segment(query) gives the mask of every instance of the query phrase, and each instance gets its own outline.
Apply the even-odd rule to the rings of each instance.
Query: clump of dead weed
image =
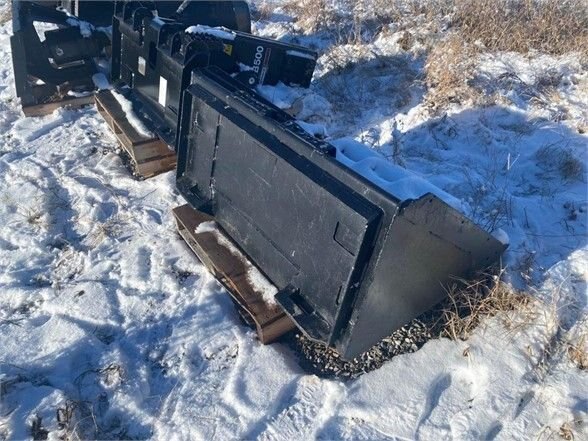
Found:
[[[576,332],[571,335],[566,343],[568,357],[580,370],[588,370],[588,331],[583,332]],[[579,329],[586,329],[586,320],[582,326],[578,326]]]
[[[513,333],[534,321],[536,314],[533,297],[529,294],[517,291],[509,285],[501,280],[500,276],[486,274],[472,280],[457,279],[447,288],[448,298],[440,307],[441,315],[435,326],[440,336],[456,340],[466,340],[484,319],[495,316],[499,314],[507,330]]]
[[[10,2],[6,2],[3,7],[0,8],[0,25],[6,23],[12,19],[12,10],[10,6],[11,4]]]
[[[426,80],[428,91],[425,98],[430,108],[434,112],[453,104],[464,104],[468,103],[475,104],[482,98],[480,91],[470,85],[474,78],[478,59],[478,53],[473,46],[456,34],[452,35],[435,45],[429,53],[425,66]]]
[[[588,339],[585,333],[577,342],[571,343],[568,348],[568,354],[573,363],[577,365],[579,369],[584,370],[588,369]]]
[[[338,26],[343,21],[342,10],[339,6],[340,2],[328,0],[293,0],[285,3],[283,7],[285,11],[291,14],[296,18],[296,22],[301,29],[306,33],[313,33],[322,30],[328,30]]]
[[[376,17],[383,23],[402,23],[413,18],[422,17],[427,20],[431,21],[443,16],[450,14],[454,8],[454,0],[431,0],[427,1],[417,0],[371,0],[371,9]]]
[[[259,3],[251,5],[252,9],[251,12],[253,20],[262,20],[264,21],[269,20],[274,12],[274,5],[270,2],[265,0]]]
[[[573,149],[566,144],[561,143],[553,143],[545,145],[538,149],[535,155],[538,165],[547,172],[554,172],[560,175],[561,179],[568,182],[581,181],[584,179],[585,169],[583,162],[576,155]]]

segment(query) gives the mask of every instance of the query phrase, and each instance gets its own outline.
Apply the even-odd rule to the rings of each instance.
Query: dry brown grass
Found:
[[[10,2],[8,2],[1,8],[0,9],[0,25],[5,23],[11,20],[12,18],[12,10],[10,6]]]
[[[352,28],[351,34],[357,37],[366,25],[382,29],[393,22],[396,27],[405,28],[416,20],[420,23],[449,22],[449,26],[467,42],[489,50],[514,51],[524,53],[535,50],[557,55],[577,51],[588,57],[588,7],[585,0],[411,0],[289,0],[284,7],[287,11],[297,17],[298,24],[307,33],[344,27],[343,20]]]
[[[575,181],[581,181],[584,179],[585,169],[583,162],[576,155],[573,149],[563,142],[547,144],[538,149],[535,155],[538,165],[546,171],[558,173],[562,180],[570,182]]]
[[[87,237],[88,242],[91,247],[96,247],[105,240],[109,238],[115,238],[122,234],[129,219],[128,215],[115,214],[102,223],[97,223]]]
[[[302,31],[308,34],[321,31],[326,31],[336,36],[337,42],[352,43],[362,43],[365,31],[372,37],[382,31],[387,33],[387,25],[392,23],[404,29],[412,28],[424,16],[426,20],[437,21],[449,11],[448,7],[452,4],[453,0],[303,0],[290,0],[283,5],[285,11],[293,15]]]
[[[588,333],[583,333],[569,341],[567,344],[567,352],[570,359],[579,369],[584,370],[588,369]]]
[[[47,229],[48,225],[48,219],[45,211],[43,205],[43,199],[39,197],[35,197],[30,205],[25,205],[18,203],[16,204],[17,208],[17,214],[29,225],[36,231]]]
[[[453,34],[434,46],[428,56],[425,68],[428,91],[426,98],[427,102],[432,110],[444,108],[453,103],[461,104],[478,102],[482,96],[480,92],[470,85],[474,77],[478,54],[474,47],[466,42],[458,34]]]
[[[541,299],[541,295],[532,295],[533,290],[522,292],[503,282],[500,275],[483,274],[472,281],[458,279],[447,289],[448,297],[437,309],[440,313],[438,319],[430,328],[431,334],[456,340],[467,340],[482,322],[489,317],[497,316],[506,330],[511,336],[532,326],[544,329],[545,333],[543,337],[539,337],[540,349],[533,364],[532,374],[537,381],[544,381],[557,364],[561,363],[566,357],[581,370],[588,370],[588,316],[582,314],[570,328],[569,304],[562,307],[559,288],[555,288],[548,298]],[[533,351],[529,348],[531,356]]]
[[[458,340],[463,340],[467,339],[484,318],[500,315],[507,330],[514,332],[532,322],[536,316],[536,310],[532,296],[528,294],[515,291],[512,287],[501,281],[499,276],[482,275],[482,277],[469,281],[458,279],[452,286],[448,287],[448,299],[443,306],[441,319],[438,325],[440,336]]]
[[[435,0],[428,1],[420,0],[371,0],[373,12],[384,22],[399,22],[419,16],[431,21],[444,16],[451,16],[451,25],[467,42],[480,44],[491,50],[512,51],[526,53],[532,49],[556,55],[577,51],[588,56],[588,5],[586,0]]]
[[[513,51],[525,53],[533,49],[552,54],[561,54],[574,51],[579,51],[588,54],[588,6],[585,0],[454,0],[454,24],[462,36],[469,42],[480,42],[489,50]]]
[[[399,22],[412,17],[423,16],[429,20],[433,19],[439,16],[443,16],[452,12],[454,7],[454,0],[372,0],[371,2],[374,15],[378,17],[383,22]]]
[[[274,12],[274,6],[271,2],[265,1],[259,3],[255,5],[255,7],[252,11],[252,18],[255,20],[269,20]]]
[[[284,10],[296,17],[296,22],[305,33],[313,33],[322,30],[330,29],[342,20],[336,3],[329,0],[291,0],[284,5]],[[339,3],[342,3],[350,0],[343,0]]]

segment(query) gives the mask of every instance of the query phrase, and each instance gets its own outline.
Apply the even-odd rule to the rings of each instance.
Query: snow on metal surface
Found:
[[[128,121],[138,133],[144,136],[149,138],[153,137],[153,133],[150,131],[136,114],[133,108],[132,102],[127,99],[124,95],[117,91],[113,89],[112,93],[115,98],[119,103],[124,111]]]
[[[248,281],[257,293],[261,294],[263,300],[266,304],[272,306],[277,304],[274,297],[277,293],[277,289],[256,267],[251,264],[246,256],[231,242],[220,232],[215,221],[202,222],[195,230],[195,234],[209,233],[213,233],[218,243],[229,250],[232,254],[240,259],[247,267],[247,272],[246,276]]]
[[[196,25],[188,27],[185,31],[186,33],[203,34],[211,35],[222,39],[229,40],[235,40],[236,34],[229,29],[222,27],[212,27],[204,25]]]

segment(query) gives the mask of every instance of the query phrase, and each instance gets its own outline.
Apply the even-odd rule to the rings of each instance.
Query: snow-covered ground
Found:
[[[293,350],[283,342],[264,347],[241,321],[226,292],[196,260],[178,236],[170,210],[183,202],[175,190],[173,171],[146,181],[133,180],[117,154],[115,139],[94,108],[57,111],[43,118],[23,118],[15,95],[9,44],[10,24],[0,25],[0,440],[40,437],[191,439],[412,439],[431,440],[556,439],[572,433],[576,440],[588,438],[588,375],[570,359],[567,343],[585,345],[576,337],[587,333],[588,234],[587,229],[588,73],[575,56],[493,54],[485,56],[478,69],[478,82],[505,97],[503,104],[486,107],[455,105],[442,115],[432,116],[424,100],[423,61],[417,51],[404,51],[394,30],[364,46],[338,45],[322,35],[302,35],[285,13],[256,24],[256,33],[315,46],[322,53],[311,90],[265,88],[261,91],[283,107],[294,108],[305,123],[322,126],[339,146],[357,140],[459,199],[469,208],[471,217],[490,230],[504,229],[512,243],[504,258],[507,281],[541,299],[530,314],[519,315],[526,323],[507,326],[501,315],[486,319],[467,341],[432,340],[415,353],[400,355],[353,381],[326,380],[304,373]],[[549,95],[540,88],[542,78],[556,78]]]

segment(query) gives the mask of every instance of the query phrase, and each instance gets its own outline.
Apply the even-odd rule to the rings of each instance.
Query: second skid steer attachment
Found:
[[[172,147],[176,146],[177,125],[183,93],[190,83],[191,73],[195,69],[214,64],[252,88],[260,83],[274,85],[280,81],[288,85],[309,86],[315,68],[317,53],[304,47],[255,36],[248,33],[200,24],[187,27],[185,22],[163,19],[144,7],[137,7],[136,2],[127,2],[115,17],[113,39],[113,80],[118,87],[130,86],[132,98],[140,102],[141,108],[153,123],[157,134]],[[204,20],[204,16],[193,19]]]
[[[337,349],[345,360],[354,358],[446,297],[445,287],[454,276],[464,277],[497,261],[506,247],[451,205],[456,202],[430,184],[419,187],[417,177],[380,157],[355,155],[344,158],[345,152],[304,132],[294,119],[218,69],[210,67],[195,72],[184,97],[178,154],[177,187],[195,209],[209,213],[230,237],[279,290],[275,298],[301,330],[311,338]],[[410,196],[405,184],[411,179],[413,183]],[[348,163],[354,158],[359,160],[352,168]]]
[[[95,30],[92,24],[80,20],[62,11],[29,1],[13,1],[13,34],[11,38],[11,45],[16,91],[26,116],[34,116],[46,114],[58,107],[68,104],[78,105],[91,103],[94,89],[92,77],[98,71],[94,59],[102,54],[105,47],[111,44],[107,33]],[[35,24],[40,25],[44,40],[40,37]]]

